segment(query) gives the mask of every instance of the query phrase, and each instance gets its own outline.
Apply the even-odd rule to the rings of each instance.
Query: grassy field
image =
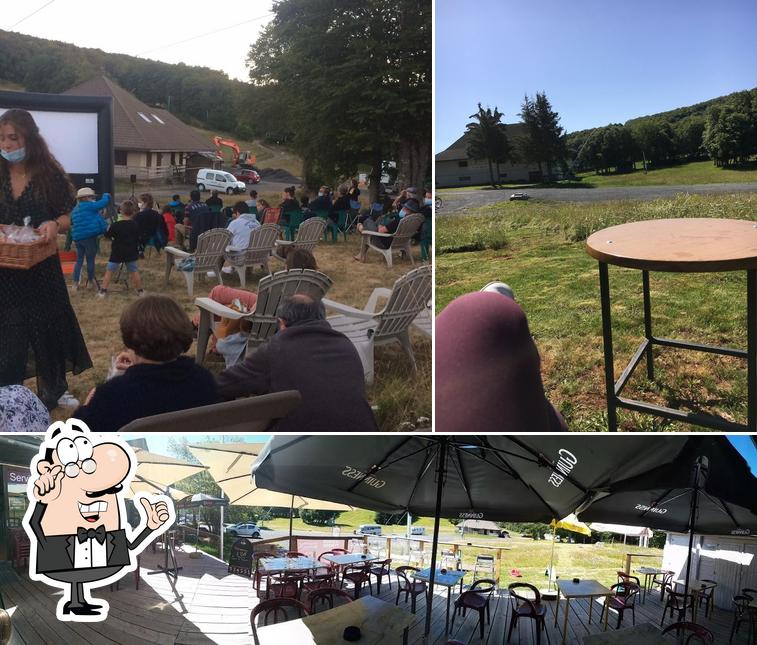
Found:
[[[649,186],[656,185],[686,185],[695,184],[757,182],[757,163],[750,163],[738,168],[725,168],[715,166],[711,160],[707,160],[650,170],[646,174],[641,170],[637,170],[631,173],[614,175],[599,175],[592,173],[583,173],[579,175],[582,185],[601,187]]]
[[[479,289],[492,279],[510,283],[529,320],[529,325],[542,359],[542,373],[547,395],[563,414],[571,430],[596,431],[606,430],[601,320],[597,264],[584,250],[585,238],[594,231],[622,222],[665,217],[726,217],[757,219],[757,193],[740,193],[735,195],[687,196],[643,202],[566,203],[550,202],[506,202],[486,207],[468,215],[437,218],[436,301],[437,312],[458,295]],[[746,348],[746,278],[743,272],[712,274],[651,274],[653,324],[656,335]],[[626,390],[629,397],[709,413],[744,422],[746,413],[746,374],[744,361],[734,358],[655,348],[658,381],[648,382],[643,369],[637,369]],[[640,272],[610,266],[616,377],[623,369],[643,337],[643,316]],[[692,430],[691,426],[669,422],[649,416],[619,410],[621,430]]]
[[[418,371],[414,373],[399,345],[376,349],[376,380],[368,392],[369,401],[377,408],[376,414],[380,427],[393,431],[403,422],[416,422],[420,416],[431,418],[431,345],[427,337],[412,333]],[[111,365],[111,356],[120,350],[121,342],[118,323],[121,311],[137,297],[131,287],[127,292],[122,285],[113,283],[107,299],[99,300],[91,289],[69,293],[95,367],[68,379],[70,389],[76,397],[83,401],[90,389],[103,381]],[[355,262],[352,257],[358,250],[359,241],[352,234],[346,242],[321,242],[315,253],[319,268],[335,281],[328,296],[334,300],[362,308],[374,287],[391,287],[395,280],[412,268],[408,262],[399,261],[390,269],[378,255],[373,253],[365,264]],[[190,316],[197,310],[188,294],[183,276],[177,271],[172,272],[169,286],[164,286],[164,255],[152,252],[139,266],[147,293],[163,293],[175,297]],[[109,251],[109,243],[104,241],[97,259],[97,275],[101,280]],[[195,296],[204,296],[217,282],[203,277],[195,282]],[[222,370],[223,362],[219,355],[210,355],[204,365],[215,372]],[[254,290],[262,274],[259,270],[248,274],[247,288]],[[69,408],[57,408],[54,412],[55,419],[68,417],[73,410]],[[238,276],[224,274],[224,283],[230,286],[239,286]],[[270,266],[273,271],[283,269],[283,263],[271,259]],[[34,389],[33,380],[26,383]],[[194,355],[194,345],[188,353]]]

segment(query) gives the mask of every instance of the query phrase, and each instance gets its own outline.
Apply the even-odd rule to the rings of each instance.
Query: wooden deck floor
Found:
[[[200,559],[190,559],[185,551],[177,554],[178,564],[183,567],[175,587],[166,574],[148,575],[164,557],[159,553],[143,553],[140,589],[136,591],[133,575],[123,578],[117,590],[95,590],[94,597],[108,599],[111,608],[109,618],[102,623],[60,623],[55,618],[55,607],[62,592],[30,580],[7,567],[0,567],[0,598],[5,608],[11,612],[14,629],[11,645],[35,645],[47,643],[80,643],[84,645],[145,645],[152,643],[171,645],[197,645],[215,643],[225,645],[252,644],[249,622],[250,609],[259,601],[249,579],[227,573],[225,564],[204,554]],[[503,590],[491,600],[491,624],[487,625],[483,641],[479,638],[477,613],[457,618],[449,635],[445,635],[446,588],[439,587],[435,595],[430,638],[427,642],[442,645],[450,638],[473,644],[500,645],[505,643],[510,614],[507,592]],[[572,602],[566,643],[580,645],[584,636],[601,631],[599,619],[601,601],[595,601],[591,626],[588,622],[588,605],[586,600]],[[716,609],[713,616],[699,621],[716,634],[715,643],[728,643],[731,623],[731,613]],[[636,621],[659,625],[662,609],[657,597],[648,597],[645,605],[637,604]],[[410,629],[410,644],[417,645],[424,643],[425,599],[419,597],[415,620]],[[558,645],[562,642],[563,602],[558,627],[554,625],[555,601],[548,602],[548,641],[542,633],[542,642]],[[531,644],[536,642],[531,621],[521,621],[521,625],[513,632],[511,643]],[[393,576],[392,589],[384,581],[380,597],[394,604],[397,586]],[[747,645],[746,628],[733,641],[734,645]],[[623,626],[631,625],[631,614],[627,613]],[[616,624],[611,613],[610,630]]]

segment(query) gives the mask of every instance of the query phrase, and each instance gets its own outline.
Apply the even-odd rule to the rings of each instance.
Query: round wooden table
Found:
[[[617,408],[621,407],[723,431],[742,431],[757,432],[757,221],[708,218],[681,218],[643,221],[613,226],[594,233],[587,239],[586,248],[588,254],[598,260],[603,330],[605,375],[609,431],[617,431]],[[747,273],[747,350],[706,345],[656,337],[652,334],[649,272],[719,272],[743,270]],[[670,408],[621,397],[621,393],[642,358],[646,357],[647,377],[654,379],[653,345],[701,351],[744,358],[747,362],[748,400],[748,417],[746,425],[707,415]],[[611,315],[608,264],[642,270],[645,338],[617,381],[614,374]]]

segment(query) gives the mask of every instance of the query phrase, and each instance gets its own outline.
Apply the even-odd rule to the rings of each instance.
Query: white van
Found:
[[[410,531],[410,535],[425,535],[425,527],[419,526],[411,526]]]
[[[358,527],[354,532],[355,534],[372,535],[382,535],[382,526],[375,524],[363,524]]]
[[[238,180],[230,173],[224,171],[212,169],[202,169],[198,171],[196,181],[197,189],[201,192],[215,190],[229,194],[236,193],[242,193],[246,191],[246,184]]]

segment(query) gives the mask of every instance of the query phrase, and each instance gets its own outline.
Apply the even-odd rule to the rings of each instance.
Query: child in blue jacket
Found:
[[[73,290],[79,290],[81,269],[86,256],[87,263],[88,283],[93,284],[99,291],[99,285],[95,276],[95,257],[97,250],[97,238],[107,230],[108,226],[106,220],[101,216],[99,211],[107,206],[111,200],[110,194],[105,193],[99,201],[95,201],[96,195],[91,188],[86,187],[79,190],[76,195],[77,203],[71,214],[72,228],[72,238],[76,246],[77,256],[73,274]]]

